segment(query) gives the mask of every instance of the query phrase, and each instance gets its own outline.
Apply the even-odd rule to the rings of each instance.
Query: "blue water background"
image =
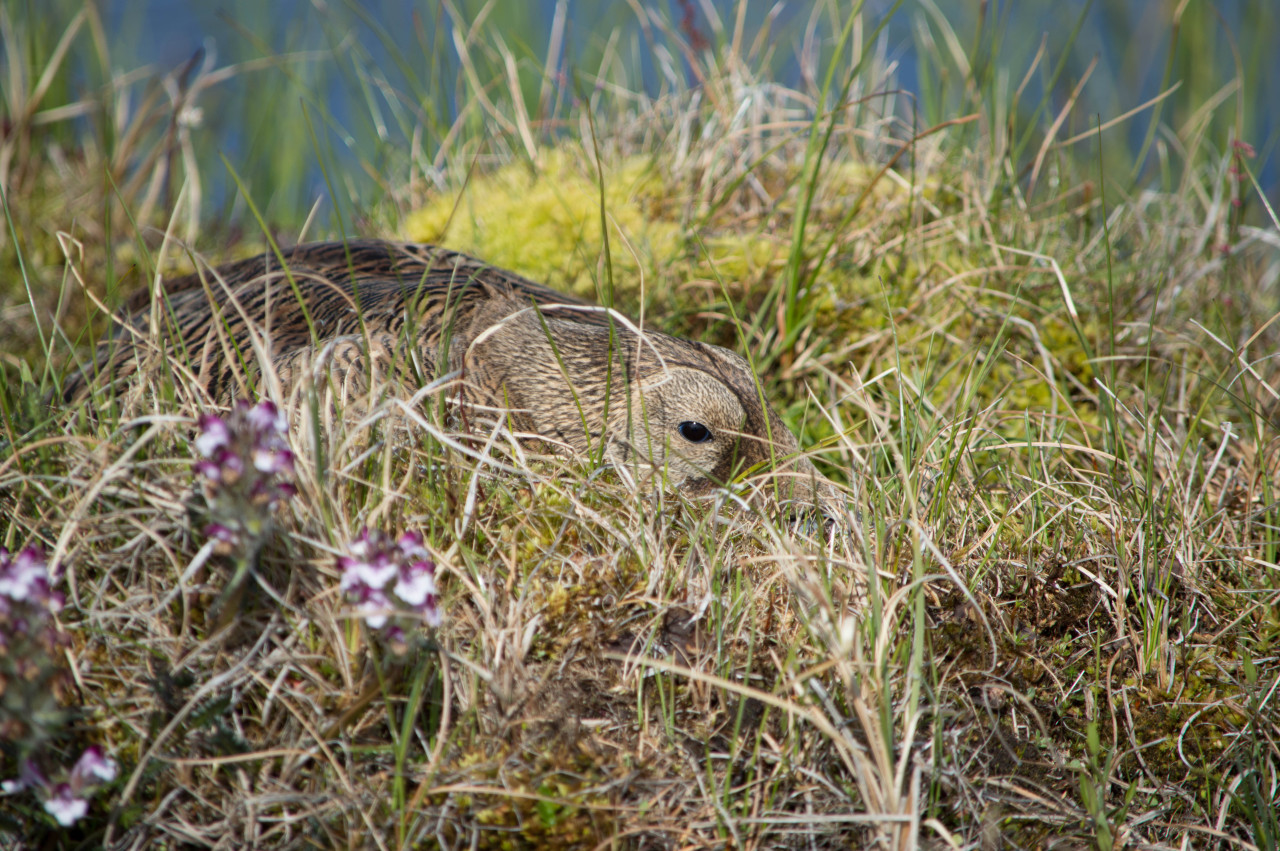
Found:
[[[353,24],[342,36],[357,40],[374,61],[387,53],[385,38],[399,46],[422,78],[457,75],[456,53],[446,36],[444,56],[423,56],[422,43],[432,44],[443,13],[437,0],[373,0],[326,5],[320,0],[196,2],[189,0],[107,0],[102,9],[111,38],[133,51],[130,60],[166,69],[180,68],[201,50],[215,50],[219,65],[263,56],[264,46],[281,54],[332,51],[334,15]],[[1159,94],[1169,44],[1166,20],[1175,0],[1105,0],[1091,4],[1058,89],[1072,87],[1095,55],[1099,64],[1082,95],[1082,105],[1058,138],[1114,117]],[[296,194],[272,200],[276,216],[295,219],[316,198],[328,195],[313,147],[305,139],[279,140],[266,128],[237,122],[236,114],[253,115],[248,106],[271,71],[260,71],[231,80],[205,101],[222,120],[211,125],[219,135],[215,147],[251,177],[254,160],[283,155],[264,146],[294,145],[298,161]],[[987,15],[1009,16],[1005,31],[1020,35],[1002,44],[999,58],[1016,87],[1044,34],[1049,51],[1046,67],[1056,62],[1085,4],[1082,0],[1029,0],[988,4]],[[1275,152],[1280,128],[1280,50],[1252,52],[1270,67],[1261,69],[1259,90],[1243,92],[1250,142],[1262,155],[1254,164],[1267,195],[1280,198],[1280,179]],[[625,40],[639,31],[628,3],[570,0],[564,63],[566,68],[591,67],[609,33],[621,27]],[[1230,41],[1261,37],[1280,44],[1280,33],[1258,33],[1253,29],[1258,10],[1279,0],[1224,0],[1216,5],[1223,23],[1211,33],[1183,32],[1180,39],[1195,46],[1198,61],[1213,63],[1223,83],[1235,74]],[[812,6],[801,3],[748,2],[747,34],[756,32],[771,9],[775,9],[775,73],[785,85],[798,83],[800,70],[795,59]],[[489,19],[509,40],[517,55],[544,56],[556,0],[499,3]],[[928,16],[920,0],[905,0],[886,29],[889,56],[899,61],[898,80],[909,92],[920,89],[914,27]],[[324,71],[324,60],[296,65],[295,71],[320,82],[337,125],[345,124],[360,100],[340,74]],[[980,0],[935,0],[967,50],[973,42]],[[205,174],[207,207],[231,214],[235,188],[225,170]],[[1161,121],[1178,127],[1212,91],[1184,92],[1167,103]],[[1134,153],[1142,147],[1150,114],[1144,111],[1120,130]],[[652,93],[662,84],[656,63],[640,51],[642,85]],[[863,6],[871,23],[892,9],[890,0],[870,0]],[[737,0],[711,3],[731,28]],[[685,14],[685,3],[661,1],[668,18],[678,23]],[[694,24],[701,32],[711,34],[702,8],[694,1]],[[468,21],[482,4],[459,1],[455,4]],[[360,21],[356,9],[385,30],[381,35]],[[456,91],[453,79],[433,81],[446,93]],[[1041,71],[1023,102],[1035,103]],[[399,79],[391,56],[386,56],[390,80]],[[1229,141],[1220,134],[1209,141],[1221,149]],[[1148,155],[1147,169],[1158,167],[1153,155]],[[1058,94],[1050,108],[1061,107],[1062,95]],[[1129,81],[1122,91],[1115,80]]]

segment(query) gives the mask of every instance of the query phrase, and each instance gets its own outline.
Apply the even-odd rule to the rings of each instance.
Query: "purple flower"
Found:
[[[56,565],[51,570],[41,549],[31,545],[22,549],[15,559],[6,548],[0,547],[0,610],[5,615],[11,614],[15,604],[30,610],[35,617],[42,619],[47,615],[60,611],[64,598],[51,587],[59,572]]]
[[[70,642],[69,636],[60,628],[54,616],[63,607],[63,595],[51,587],[60,570],[55,566],[51,568],[40,547],[30,546],[14,555],[0,546],[0,738],[17,742],[20,752],[25,754],[28,742],[40,741],[56,732],[64,717],[58,706],[59,697],[69,680],[62,651]],[[4,791],[15,791],[42,782],[35,764],[22,763],[19,779],[6,782]]]
[[[429,561],[419,561],[401,565],[394,594],[406,603],[415,608],[423,605],[429,597],[434,597],[436,590],[434,579],[434,564]]]
[[[196,462],[193,466],[197,473],[212,482],[217,482],[221,481],[221,466],[210,460],[201,460]]]
[[[216,523],[206,525],[203,531],[206,537],[233,548],[239,541],[239,537],[235,531],[224,525]]]
[[[250,406],[247,401],[243,400],[237,404],[237,412],[241,413],[250,426],[262,434],[273,433],[282,434],[286,432],[288,427],[287,419],[274,403],[268,400],[262,401],[255,405]]]
[[[293,454],[288,450],[256,448],[253,453],[253,467],[261,473],[271,474],[284,473],[293,473]]]
[[[366,623],[374,629],[380,629],[386,625],[388,617],[395,609],[391,601],[382,590],[369,587],[363,587],[358,590],[357,614],[365,619]]]
[[[435,579],[435,565],[429,558],[420,533],[407,532],[394,541],[381,532],[363,529],[347,549],[349,554],[338,557],[338,565],[342,572],[340,586],[355,605],[356,615],[364,618],[369,627],[380,630],[393,647],[405,647],[404,630],[397,620],[407,618],[435,627],[441,624]]]
[[[397,573],[397,566],[381,552],[374,560],[364,560],[352,558],[339,558],[339,565],[343,571],[340,585],[343,591],[357,591],[362,588],[382,591],[386,585]]]
[[[231,432],[226,422],[216,415],[202,414],[197,421],[197,425],[201,432],[197,437],[195,443],[198,452],[206,458],[212,457],[217,450],[225,448],[231,442]]]
[[[14,794],[30,788],[42,788],[47,786],[48,782],[34,761],[28,758],[20,761],[19,776],[16,780],[7,780],[0,784],[0,790],[7,794]]]
[[[41,582],[47,583],[47,568],[38,550],[28,547],[20,552],[17,558],[11,558],[8,550],[0,547],[0,594],[18,602],[24,601],[38,594]]]
[[[226,447],[218,447],[212,454],[211,458],[197,461],[194,466],[197,471],[211,482],[225,486],[233,485],[240,477],[244,470],[245,465],[241,457]]]
[[[397,545],[403,555],[407,558],[413,558],[424,559],[428,557],[428,553],[423,545],[423,539],[420,533],[411,531],[403,533],[397,541]]]
[[[219,541],[222,553],[229,554],[270,532],[270,514],[278,503],[293,496],[297,490],[287,478],[293,474],[295,457],[288,445],[288,419],[273,402],[265,401],[254,404],[243,400],[235,404],[229,416],[202,415],[197,422],[200,431],[194,442],[199,457],[192,466],[202,480],[211,521],[205,533]]]
[[[367,527],[361,529],[360,533],[354,541],[348,546],[348,550],[354,557],[364,559],[373,551],[376,546],[374,534]]]
[[[71,826],[88,812],[88,800],[75,796],[69,784],[63,783],[55,787],[43,803],[44,809],[54,817],[61,826],[66,827]]]
[[[19,779],[4,782],[0,787],[5,794],[15,794],[29,789],[34,790],[41,799],[43,807],[63,828],[72,825],[88,812],[88,799],[95,787],[114,780],[118,773],[118,765],[98,746],[91,746],[85,750],[71,771],[66,782],[53,784],[31,758],[22,760]]]
[[[94,745],[86,749],[73,768],[69,780],[72,789],[79,791],[85,789],[114,780],[118,772],[118,764],[106,754],[100,746]]]

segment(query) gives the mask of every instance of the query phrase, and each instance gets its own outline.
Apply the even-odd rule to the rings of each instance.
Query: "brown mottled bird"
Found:
[[[664,470],[669,480],[691,494],[704,494],[754,466],[784,472],[797,500],[834,500],[834,490],[799,453],[797,440],[764,399],[747,361],[726,349],[638,328],[627,319],[460,253],[422,244],[368,240],[304,244],[283,252],[284,267],[273,252],[165,283],[165,299],[154,316],[136,308],[114,340],[105,342],[94,369],[116,379],[134,373],[149,345],[145,328],[158,316],[161,349],[176,367],[190,371],[213,398],[226,401],[245,392],[263,351],[286,389],[308,379],[338,390],[344,398],[360,394],[376,379],[416,388],[452,370],[460,370],[465,402],[508,412],[513,429],[536,434],[559,448],[584,453],[604,442],[610,462],[639,472]],[[70,377],[64,391],[68,400],[86,393],[90,371]]]

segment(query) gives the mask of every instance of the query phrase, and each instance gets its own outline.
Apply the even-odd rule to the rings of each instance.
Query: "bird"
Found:
[[[457,371],[457,399],[477,410],[500,412],[513,431],[547,442],[554,450],[582,455],[598,452],[611,465],[646,478],[659,472],[676,488],[692,496],[708,495],[746,472],[774,471],[793,501],[813,505],[837,501],[835,489],[801,453],[797,439],[762,394],[762,386],[747,360],[727,348],[640,328],[631,318],[537,283],[460,252],[428,244],[368,239],[299,244],[166,281],[160,293],[142,292],[128,303],[114,333],[101,343],[92,365],[68,377],[63,396],[69,402],[137,373],[156,346],[171,365],[192,375],[212,400],[225,403],[250,391],[264,359],[285,390],[307,381],[328,386],[349,400],[385,381],[413,390]]]

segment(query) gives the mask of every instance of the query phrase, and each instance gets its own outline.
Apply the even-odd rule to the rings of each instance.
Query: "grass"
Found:
[[[53,754],[99,741],[124,768],[77,828],[57,830],[30,798],[0,797],[0,833],[11,846],[693,847],[754,846],[1277,848],[1280,720],[1280,396],[1280,225],[1255,179],[1273,155],[1250,114],[1267,47],[1259,26],[1240,34],[1233,62],[1203,61],[1209,7],[1184,3],[1163,27],[1165,100],[1110,127],[1136,104],[1122,99],[1101,112],[1067,41],[1035,48],[997,3],[967,30],[928,3],[895,14],[918,38],[918,101],[902,95],[879,17],[819,4],[811,20],[769,21],[744,4],[713,18],[652,12],[560,61],[568,24],[557,16],[545,49],[476,10],[443,5],[415,35],[425,67],[373,18],[326,17],[323,43],[280,53],[250,28],[246,64],[115,75],[114,44],[93,4],[34,15],[23,3],[5,3],[0,329],[0,544],[41,543],[65,565],[75,720],[47,732]],[[146,374],[115,395],[96,418],[47,399],[109,325],[104,312],[164,274],[296,239],[359,234],[434,239],[562,287],[606,297],[649,325],[750,353],[768,395],[823,471],[843,487],[861,522],[833,536],[777,522],[750,500],[634,492],[592,460],[536,456],[504,434],[460,434],[438,386],[377,396],[336,418],[323,398],[290,397],[299,493],[281,512],[234,624],[220,631],[211,611],[232,571],[206,547],[193,517],[192,434],[207,401],[179,370]],[[364,526],[423,532],[440,572],[445,624],[399,659],[368,638],[337,592],[335,554]],[[254,141],[220,161],[218,88],[248,76],[262,87]],[[301,158],[316,164],[336,213],[317,213],[299,188]],[[341,112],[326,100],[328,73],[358,94]],[[222,172],[234,178],[214,217],[208,188]],[[799,72],[789,84],[781,54],[795,44]],[[0,770],[13,777],[18,745],[8,742]]]

